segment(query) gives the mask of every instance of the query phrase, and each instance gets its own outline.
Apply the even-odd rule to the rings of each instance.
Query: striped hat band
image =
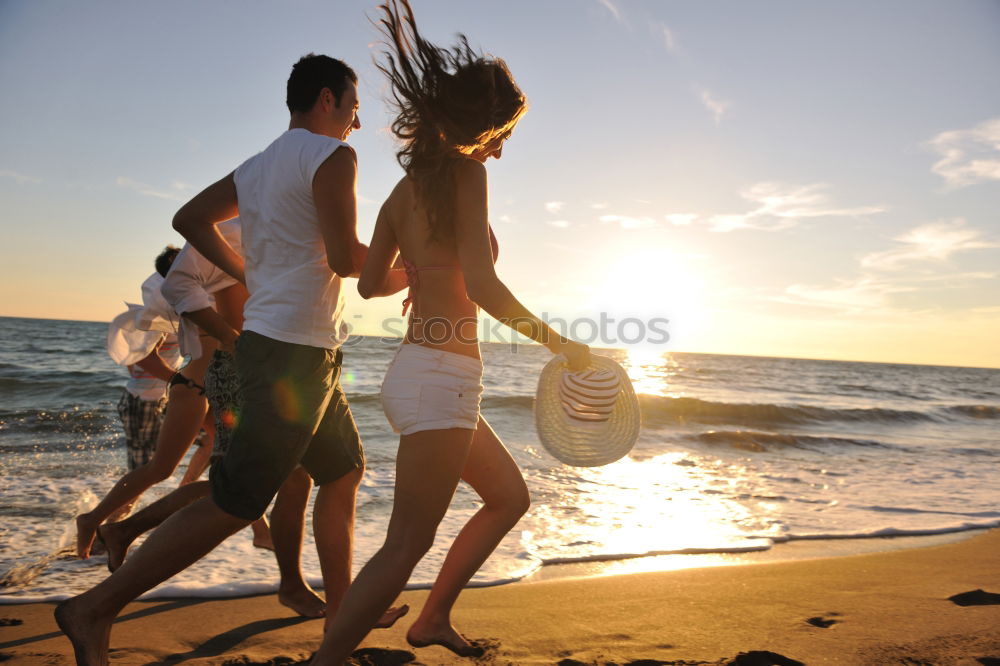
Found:
[[[611,371],[593,369],[578,373],[563,372],[559,386],[559,396],[563,410],[567,416],[578,421],[589,423],[600,423],[608,421],[611,416],[620,391],[620,380],[616,373]]]

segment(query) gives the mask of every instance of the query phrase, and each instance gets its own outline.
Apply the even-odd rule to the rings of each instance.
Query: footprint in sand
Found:
[[[353,652],[351,656],[353,661],[364,666],[401,666],[416,662],[416,655],[410,651],[391,649],[369,648],[362,648]]]
[[[769,651],[750,651],[739,653],[735,658],[722,660],[715,662],[679,660],[664,661],[655,659],[641,659],[628,662],[620,666],[693,666],[697,665],[710,666],[806,666],[803,662]],[[558,661],[556,666],[619,666],[616,662],[584,662],[569,658]]]
[[[840,613],[831,611],[822,615],[811,617],[805,620],[805,622],[815,627],[822,628],[828,628],[839,622]]]
[[[749,651],[751,652],[739,653],[735,659],[726,663],[726,666],[806,666],[803,662],[769,651]]]
[[[954,595],[948,599],[959,606],[988,605],[1000,605],[1000,594],[987,592],[981,589],[975,590]]]

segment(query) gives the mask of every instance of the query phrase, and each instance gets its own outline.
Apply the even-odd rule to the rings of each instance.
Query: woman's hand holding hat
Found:
[[[556,343],[548,347],[555,355],[562,354],[566,357],[568,366],[571,371],[578,372],[586,369],[591,364],[590,351],[589,346],[560,336]]]

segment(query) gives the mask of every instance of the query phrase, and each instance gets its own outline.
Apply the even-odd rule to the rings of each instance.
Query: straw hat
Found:
[[[638,436],[640,427],[640,411],[638,400],[625,370],[609,357],[591,354],[591,364],[585,371],[574,373],[568,370],[565,357],[561,355],[555,356],[543,369],[539,380],[534,409],[536,426],[539,437],[546,450],[563,463],[583,467],[604,465],[622,458],[631,450]]]

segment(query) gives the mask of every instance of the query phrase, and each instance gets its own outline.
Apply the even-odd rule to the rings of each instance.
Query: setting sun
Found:
[[[650,247],[635,249],[624,253],[612,263],[593,294],[592,305],[616,320],[614,328],[621,346],[630,347],[636,346],[662,350],[667,341],[673,347],[696,334],[707,314],[705,306],[705,281],[691,256],[678,251]],[[669,331],[669,340],[663,340],[662,330]]]

